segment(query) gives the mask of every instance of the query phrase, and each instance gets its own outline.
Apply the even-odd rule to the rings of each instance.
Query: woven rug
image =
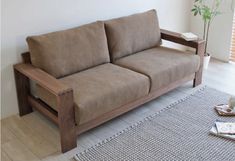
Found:
[[[219,117],[212,107],[215,105],[227,102],[230,96],[229,95],[207,87],[203,88],[195,93],[167,107],[155,114],[146,118],[132,126],[94,146],[81,153],[77,154],[74,159],[83,161],[88,160],[100,161],[103,160],[107,161],[136,160],[190,160],[197,161],[195,160],[228,161],[235,161],[235,143],[234,141],[210,135],[209,132],[214,122],[218,119],[224,121],[235,121],[235,117]]]

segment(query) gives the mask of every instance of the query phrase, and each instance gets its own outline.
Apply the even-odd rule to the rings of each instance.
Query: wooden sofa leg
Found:
[[[200,70],[197,72],[196,72],[193,84],[193,87],[195,87],[201,84],[202,82],[202,69],[198,69]]]
[[[201,84],[202,82],[203,66],[204,59],[205,47],[205,43],[200,43],[197,48],[196,50],[196,54],[200,57],[200,65],[199,70],[195,73],[195,77],[193,85],[193,87],[195,87]]]
[[[16,87],[18,101],[19,115],[22,116],[23,116],[32,112],[33,111],[31,106],[29,104],[28,100],[28,96],[30,93],[30,83],[28,78],[24,75],[15,69],[14,70],[14,71]]]
[[[74,107],[73,96],[73,92],[72,90],[58,96],[58,101],[57,99],[58,105],[58,110],[59,108],[58,115],[58,119],[60,132],[61,144],[61,150],[63,153],[68,151],[78,146],[77,145],[76,139],[77,139],[76,133],[75,118]]]

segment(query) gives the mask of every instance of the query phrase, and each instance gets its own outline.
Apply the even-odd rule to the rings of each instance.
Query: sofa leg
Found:
[[[74,108],[73,95],[73,91],[69,91],[59,96],[58,97],[58,110],[59,108],[58,115],[58,120],[60,132],[61,144],[61,151],[64,153],[78,146],[77,145],[76,139],[77,139],[76,133],[75,118]]]
[[[201,67],[198,72],[195,73],[195,77],[193,83],[193,87],[195,87],[201,84],[202,82],[202,74],[203,70]]]
[[[22,116],[23,116],[32,112],[33,111],[31,106],[30,105],[28,101],[28,96],[30,93],[30,83],[28,78],[17,70],[15,68],[14,71],[16,87],[18,101],[19,115]]]
[[[195,87],[201,84],[202,82],[203,66],[204,59],[205,49],[205,43],[200,43],[197,48],[196,50],[196,54],[200,57],[200,65],[199,70],[195,73],[195,77],[193,85],[193,87]]]
[[[62,153],[64,153],[77,147],[77,139],[76,134],[74,129],[66,130],[66,128],[64,129],[60,129],[60,133],[61,145],[61,149]]]

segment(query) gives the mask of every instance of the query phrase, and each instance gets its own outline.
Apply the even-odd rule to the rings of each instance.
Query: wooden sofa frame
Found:
[[[44,115],[56,124],[59,128],[61,143],[61,150],[63,153],[69,151],[77,146],[76,140],[78,135],[105,122],[109,120],[133,109],[177,87],[190,80],[194,80],[193,87],[194,87],[202,83],[203,60],[205,48],[205,40],[190,41],[186,41],[180,37],[179,33],[172,32],[165,30],[161,30],[161,38],[165,40],[169,41],[183,45],[196,49],[196,54],[200,56],[201,63],[200,66],[199,71],[192,75],[186,77],[167,86],[149,94],[139,99],[124,105],[109,112],[99,117],[84,124],[80,125],[76,125],[75,120],[74,106],[73,95],[73,89],[65,85],[60,82],[55,78],[42,70],[31,65],[30,56],[30,52],[22,53],[23,63],[18,64],[14,65],[14,70],[17,93],[18,101],[19,113],[20,117],[30,113],[34,110],[33,109],[38,111]],[[34,81],[57,97],[57,107],[58,111],[54,110],[45,103],[39,99],[31,95],[30,90],[30,80]]]

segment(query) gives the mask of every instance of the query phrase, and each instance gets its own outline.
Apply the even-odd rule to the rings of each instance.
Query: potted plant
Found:
[[[201,16],[204,24],[203,31],[203,39],[206,41],[204,59],[204,69],[207,69],[208,67],[211,55],[208,53],[207,49],[208,43],[208,39],[211,25],[214,19],[217,15],[221,14],[221,11],[220,13],[219,8],[221,4],[222,0],[210,0],[208,3],[208,0],[196,0],[194,1],[194,5],[192,9],[193,10],[191,10],[194,16]]]

